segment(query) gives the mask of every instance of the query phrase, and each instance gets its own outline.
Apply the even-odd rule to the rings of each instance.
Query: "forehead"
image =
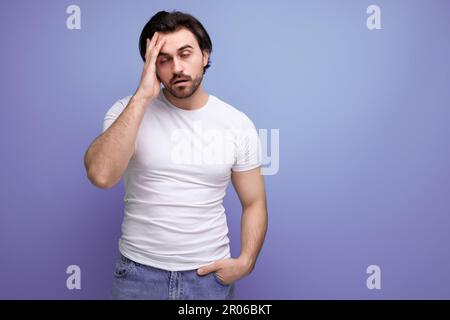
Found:
[[[189,45],[193,47],[193,48],[197,48],[198,46],[197,40],[192,32],[185,28],[183,28],[171,33],[164,33],[160,35],[166,40],[164,44],[160,51],[160,54],[164,54],[175,55],[178,49],[184,46]]]

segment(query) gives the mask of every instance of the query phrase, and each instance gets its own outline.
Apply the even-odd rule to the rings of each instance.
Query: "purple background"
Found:
[[[212,65],[205,77],[205,89],[248,114],[258,128],[280,130],[280,172],[266,178],[270,227],[254,273],[237,282],[237,297],[241,299],[389,299],[450,299],[450,142],[450,89],[450,7],[448,1],[169,1],[155,1],[12,1],[2,4],[1,33],[1,106],[0,298],[77,299],[103,299],[109,296],[123,211],[123,182],[108,190],[96,189],[86,178],[82,157],[88,146],[101,132],[104,114],[116,100],[134,92],[138,84],[142,63],[138,51],[138,38],[144,24],[156,11],[176,9],[192,13],[204,24],[213,41]],[[231,184],[225,202],[230,230],[233,256],[238,256],[241,208]],[[366,286],[366,268],[374,263],[382,269],[381,290],[369,290]],[[382,30],[368,30],[366,9],[371,3],[381,6]],[[71,3],[81,6],[81,30],[67,30],[66,9]],[[73,263],[81,267],[82,290],[68,290],[66,268]]]

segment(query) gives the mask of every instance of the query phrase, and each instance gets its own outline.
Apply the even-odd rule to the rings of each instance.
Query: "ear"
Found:
[[[205,67],[207,65],[209,57],[209,53],[208,50],[204,50],[202,51],[203,57],[203,67]]]

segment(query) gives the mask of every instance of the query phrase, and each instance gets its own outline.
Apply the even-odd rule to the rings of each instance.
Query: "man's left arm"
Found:
[[[240,200],[243,209],[241,221],[241,252],[239,258],[248,269],[248,274],[252,271],[255,265],[265,237],[268,221],[264,180],[259,167],[248,171],[236,172],[232,172],[232,182]]]
[[[243,209],[241,221],[241,250],[240,257],[220,260],[199,269],[198,274],[203,275],[215,271],[217,276],[225,285],[234,282],[250,273],[253,269],[260,251],[267,231],[268,219],[264,181],[260,167],[246,171],[232,171],[231,177],[232,183],[240,200]]]

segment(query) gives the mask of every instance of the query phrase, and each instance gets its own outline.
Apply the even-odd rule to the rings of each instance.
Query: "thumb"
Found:
[[[197,270],[198,275],[205,275],[211,272],[215,271],[216,267],[216,263],[215,262],[208,265],[202,267]]]

